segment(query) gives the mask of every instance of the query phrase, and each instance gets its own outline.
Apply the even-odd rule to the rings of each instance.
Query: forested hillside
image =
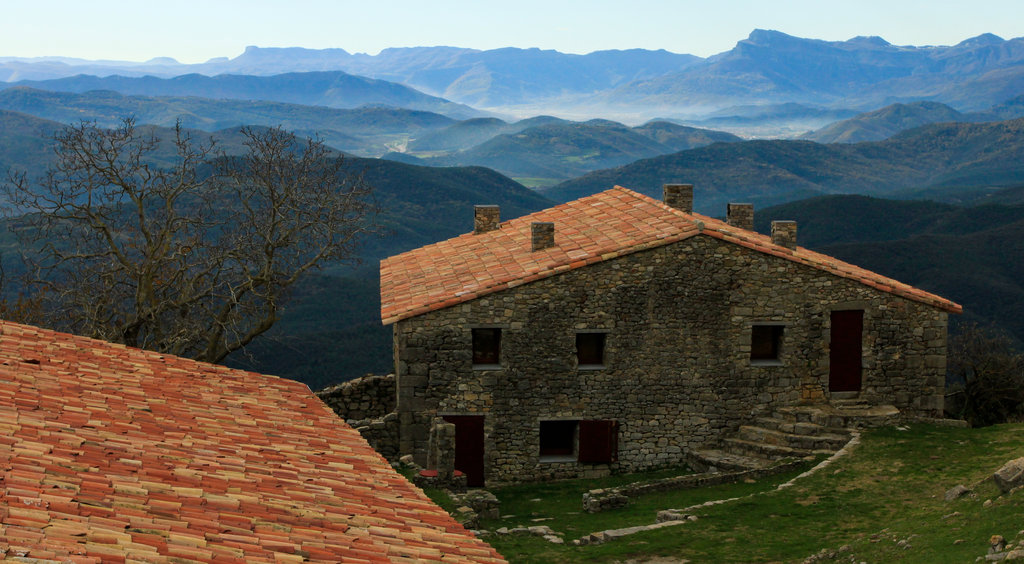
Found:
[[[884,141],[852,144],[820,144],[807,141],[763,140],[734,143],[722,143],[638,161],[621,167],[597,171],[560,184],[543,192],[550,198],[561,201],[571,200],[618,184],[658,198],[664,182],[687,182],[695,184],[700,195],[694,203],[699,212],[719,214],[728,201],[746,201],[761,207],[823,194],[850,193],[896,196],[932,187],[953,186],[1010,186],[1024,181],[1024,118],[1002,122],[971,124],[953,123],[928,125],[906,131]]]

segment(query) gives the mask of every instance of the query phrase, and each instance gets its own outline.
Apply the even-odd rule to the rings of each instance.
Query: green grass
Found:
[[[579,547],[554,545],[538,537],[490,534],[484,538],[511,562],[610,562],[659,556],[688,559],[694,562],[799,562],[821,550],[850,546],[838,559],[871,562],[969,562],[986,553],[990,535],[1000,534],[1011,540],[1024,526],[1019,518],[1024,512],[1024,492],[1002,496],[988,477],[1005,462],[1024,455],[1024,425],[1018,424],[976,429],[963,429],[924,425],[868,431],[853,453],[789,488],[777,491],[774,486],[794,476],[785,474],[760,481],[643,496],[626,508],[591,515],[582,512],[580,499],[583,491],[633,480],[661,477],[672,474],[617,476],[598,482],[587,480],[513,486],[491,490],[502,500],[502,518],[480,524],[491,531],[503,526],[547,525],[564,535],[567,543],[589,532],[654,522],[658,509],[682,508],[708,500],[757,495],[695,511],[699,521],[634,535],[600,545]],[[975,490],[973,495],[951,502],[944,502],[944,492],[959,483]]]
[[[568,155],[563,157],[563,161],[571,163],[583,163],[601,156],[600,150],[592,150],[583,154],[577,155]]]

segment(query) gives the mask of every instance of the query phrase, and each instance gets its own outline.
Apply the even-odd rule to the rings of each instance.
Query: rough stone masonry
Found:
[[[518,481],[596,475],[612,470],[635,471],[683,463],[686,450],[703,447],[760,413],[801,401],[828,401],[830,311],[863,310],[862,400],[894,405],[908,415],[941,416],[946,354],[947,312],[824,271],[701,234],[682,241],[598,263],[397,322],[394,327],[401,452],[425,464],[430,422],[437,415],[471,414],[484,415],[484,465],[488,481]],[[541,455],[541,423],[550,420],[613,420],[618,422],[617,461],[593,464]],[[498,328],[501,332],[500,366],[473,368],[472,328]],[[776,325],[782,341],[777,361],[751,361],[751,333],[753,325]],[[604,362],[600,367],[579,367],[575,340],[579,332],[604,332]]]

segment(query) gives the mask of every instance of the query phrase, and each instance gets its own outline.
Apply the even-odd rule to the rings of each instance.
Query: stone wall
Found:
[[[342,418],[346,420],[361,420],[381,417],[395,410],[396,400],[395,374],[383,375],[375,375],[371,374],[320,390],[315,394]]]
[[[399,419],[397,413],[391,412],[382,417],[363,420],[353,420],[347,421],[369,444],[375,450],[390,462],[397,462],[401,455],[399,451]]]
[[[319,398],[351,426],[359,432],[375,450],[391,462],[397,461],[399,457],[399,418],[395,412],[396,402],[396,379],[394,374],[387,375],[369,375],[326,388],[315,393]]]
[[[828,402],[830,311],[863,309],[862,399],[898,407],[908,415],[941,416],[944,381],[947,313],[801,264],[701,235],[679,242],[581,268],[396,323],[394,328],[401,452],[425,463],[430,419],[438,415],[484,415],[484,467],[488,483],[600,475],[615,471],[636,471],[685,463],[686,452],[703,447],[755,416],[803,401]],[[540,459],[539,422],[554,419],[619,421],[617,462],[590,465],[566,458]],[[474,369],[472,362],[472,328],[501,328],[501,363],[499,369]],[[758,324],[783,325],[782,349],[777,361],[751,361],[751,327]],[[605,362],[601,368],[577,367],[575,334],[588,331],[605,331]]]
[[[807,461],[797,460],[779,464],[769,468],[723,473],[704,473],[684,475],[637,483],[611,488],[590,490],[582,495],[583,510],[593,513],[624,507],[629,504],[629,499],[653,493],[673,491],[684,489],[693,489],[748,480],[758,480],[770,476],[795,470],[806,465]]]

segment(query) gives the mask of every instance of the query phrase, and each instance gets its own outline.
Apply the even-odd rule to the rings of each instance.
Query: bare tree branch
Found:
[[[113,131],[86,122],[66,128],[56,136],[56,164],[34,183],[25,174],[13,174],[3,188],[10,206],[21,216],[16,225],[25,245],[37,250],[28,258],[33,287],[45,290],[47,321],[51,326],[110,341],[216,362],[253,341],[276,323],[291,286],[312,269],[352,258],[357,237],[369,229],[375,210],[367,201],[372,189],[358,176],[347,173],[344,164],[319,139],[303,140],[281,129],[243,129],[245,152],[242,156],[227,156],[210,141],[197,142],[178,124],[169,140],[139,133],[130,117]],[[156,164],[173,145],[173,162],[166,167]]]

